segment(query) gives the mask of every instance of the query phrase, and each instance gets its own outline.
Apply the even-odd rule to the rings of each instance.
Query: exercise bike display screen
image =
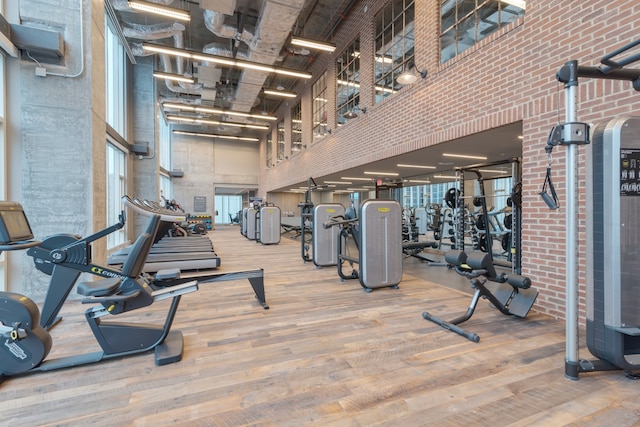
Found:
[[[0,243],[10,243],[23,241],[33,239],[33,234],[30,226],[24,212],[19,205],[14,204],[10,207],[4,205],[0,205]]]

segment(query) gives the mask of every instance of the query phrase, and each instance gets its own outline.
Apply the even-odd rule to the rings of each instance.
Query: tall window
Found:
[[[107,146],[107,174],[106,178],[107,194],[107,224],[111,225],[118,222],[118,216],[123,208],[121,200],[126,193],[126,178],[125,174],[126,166],[126,153],[114,143],[108,141]],[[113,248],[125,242],[125,233],[123,228],[107,236],[107,249]]]
[[[273,157],[272,151],[273,153],[272,139],[271,134],[269,134],[266,139],[266,164],[267,168],[269,168],[273,166],[273,162],[272,155]]]
[[[160,147],[159,154],[159,166],[170,172],[172,168],[171,147],[172,145],[170,127],[165,121],[161,115],[159,122],[159,136],[160,134],[159,143]]]
[[[159,153],[159,166],[166,171],[172,171],[172,165],[171,150],[172,144],[170,126],[165,121],[163,117],[160,117],[159,125],[160,129],[160,135],[159,144],[160,148]],[[173,198],[172,191],[172,181],[170,177],[167,173],[161,172],[160,175],[160,196],[170,200]]]
[[[400,88],[396,81],[397,77],[404,69],[414,65],[414,0],[392,0],[375,16],[375,56],[374,65],[375,87],[375,103],[380,102],[384,98]]]
[[[327,98],[327,72],[325,71],[312,86],[312,109],[313,131],[313,135],[314,141],[318,138],[325,136],[327,132],[328,109],[327,106],[328,99]]]
[[[108,124],[124,138],[127,139],[126,128],[126,74],[127,69],[125,49],[115,33],[112,29],[111,22],[105,13],[105,45],[106,103],[106,119]]]
[[[301,151],[302,145],[302,119],[301,104],[299,101],[291,110],[291,155],[295,154]]]
[[[352,113],[359,107],[360,99],[360,40],[358,38],[347,48],[337,60],[336,64],[337,76],[336,99],[337,125],[343,125],[346,121],[345,114]]]
[[[110,19],[105,13],[105,64],[106,86],[106,118],[108,125],[126,141],[127,135],[126,117],[127,109],[126,86],[127,66],[125,50],[112,28]],[[107,142],[107,174],[106,179],[107,183],[106,204],[107,224],[111,225],[116,223],[123,208],[121,199],[126,193],[126,151],[109,136]],[[124,243],[126,239],[125,230],[121,229],[107,236],[107,249],[113,248]]]
[[[277,127],[277,158],[278,162],[284,160],[285,150],[285,128],[284,119],[279,121]]]
[[[440,36],[441,54],[441,61],[444,62],[454,57],[497,30],[524,15],[526,7],[526,0],[443,0],[441,7],[441,32]]]
[[[6,89],[5,59],[4,55],[0,54],[0,171],[0,200],[5,200],[6,196],[5,188],[7,180],[5,162],[5,141],[6,136],[5,117],[6,96],[5,87]],[[0,291],[6,291],[6,259],[5,254],[3,251],[0,255]],[[3,10],[2,0],[0,0],[0,12],[4,11]]]

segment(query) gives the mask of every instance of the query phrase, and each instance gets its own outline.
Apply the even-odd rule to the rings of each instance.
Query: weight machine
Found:
[[[548,158],[547,174],[540,196],[551,210],[560,208],[551,177],[551,154],[554,147],[561,145],[566,147],[566,270],[566,340],[565,377],[578,381],[580,373],[618,369],[626,370],[629,377],[638,377],[630,372],[640,369],[640,288],[638,284],[640,269],[636,256],[640,238],[640,225],[637,219],[640,206],[638,171],[640,159],[640,119],[631,117],[616,118],[596,126],[591,142],[589,124],[577,122],[578,77],[631,81],[634,89],[640,92],[640,70],[623,68],[640,60],[640,53],[622,57],[640,43],[639,39],[604,56],[597,67],[579,66],[576,60],[568,61],[556,74],[557,80],[565,84],[565,122],[554,127],[549,136],[546,147]],[[587,218],[587,347],[598,360],[581,360],[578,356],[578,192],[578,178],[577,148],[581,145],[588,145]]]

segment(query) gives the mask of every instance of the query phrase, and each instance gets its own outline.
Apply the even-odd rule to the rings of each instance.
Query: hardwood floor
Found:
[[[473,343],[422,318],[424,309],[448,319],[464,312],[469,302],[468,290],[456,290],[429,281],[430,274],[446,281],[446,268],[427,266],[414,259],[405,260],[404,277],[399,289],[381,289],[366,294],[356,281],[341,282],[334,268],[318,268],[301,260],[299,241],[283,238],[279,245],[264,246],[242,238],[236,226],[220,226],[209,234],[222,261],[221,271],[264,269],[268,311],[259,306],[247,279],[201,285],[199,291],[184,295],[173,326],[184,333],[185,349],[182,362],[156,367],[151,353],[68,369],[5,379],[0,386],[0,426],[147,426],[170,425],[207,426],[526,426],[640,426],[639,382],[627,379],[621,371],[582,374],[578,382],[564,378],[564,323],[532,311],[526,319],[507,318],[483,301],[465,327],[481,336],[480,343]],[[99,349],[84,319],[85,306],[70,300],[62,309],[63,321],[53,329],[54,347],[49,358]],[[160,321],[169,304],[164,301],[126,315],[125,320],[148,322]],[[450,271],[450,283],[459,283],[459,277]],[[589,358],[588,350],[581,348],[581,357]]]

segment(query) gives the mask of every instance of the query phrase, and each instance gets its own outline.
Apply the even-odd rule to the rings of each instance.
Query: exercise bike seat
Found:
[[[77,291],[78,294],[89,297],[100,297],[112,295],[117,291],[121,283],[121,279],[116,277],[108,278],[98,280],[91,282],[82,282],[78,284]]]

